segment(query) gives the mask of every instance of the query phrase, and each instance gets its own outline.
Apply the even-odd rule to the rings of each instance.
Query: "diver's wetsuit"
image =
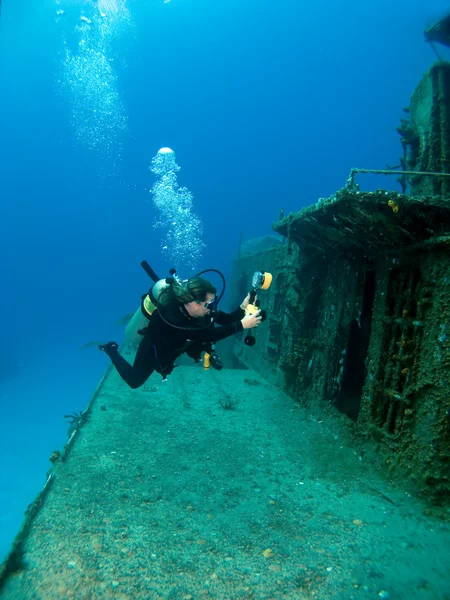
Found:
[[[138,348],[133,365],[129,364],[119,353],[115,344],[109,344],[104,349],[124,381],[133,389],[143,386],[154,370],[165,376],[173,371],[175,359],[185,352],[193,358],[199,359],[202,350],[209,345],[230,336],[243,330],[241,320],[246,312],[240,308],[231,313],[216,311],[213,322],[210,315],[199,318],[190,317],[183,305],[164,309],[163,316],[165,321],[161,318],[160,309],[154,311]],[[221,327],[213,327],[216,322]],[[177,329],[177,327],[189,329]]]

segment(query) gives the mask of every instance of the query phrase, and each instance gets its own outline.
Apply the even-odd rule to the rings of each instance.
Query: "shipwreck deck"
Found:
[[[3,565],[0,596],[2,600],[120,599],[271,598],[377,598],[383,590],[392,599],[442,599],[450,597],[450,523],[428,513],[425,506],[375,473],[370,459],[371,449],[354,442],[351,426],[342,418],[310,413],[278,389],[265,384],[252,370],[203,371],[202,367],[178,367],[164,385],[157,376],[137,392],[128,389],[113,371],[107,375],[92,401],[90,420],[79,430],[68,454],[53,466],[48,491],[41,499],[13,559]],[[24,568],[14,573],[19,557]]]

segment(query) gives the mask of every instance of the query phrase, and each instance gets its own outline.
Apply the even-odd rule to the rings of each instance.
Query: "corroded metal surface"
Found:
[[[431,67],[425,74],[411,97],[410,106],[406,109],[406,114],[397,130],[400,134],[404,152],[401,161],[401,165],[404,170],[450,173],[450,63],[440,62]],[[412,195],[448,196],[450,192],[450,180],[418,176],[407,176],[404,181],[409,183]]]
[[[379,450],[380,463],[399,477],[408,476],[407,483],[437,503],[447,505],[450,497],[450,404],[448,392],[450,381],[450,205],[439,198],[412,197],[391,192],[362,192],[344,188],[333,197],[291,215],[274,224],[273,229],[287,238],[285,245],[248,257],[242,257],[235,262],[233,289],[253,270],[260,269],[274,273],[274,281],[270,291],[260,293],[268,314],[267,325],[258,329],[256,346],[250,349],[235,345],[235,356],[283,386],[285,390],[314,413],[326,407],[334,407],[357,423],[358,434],[368,437]]]

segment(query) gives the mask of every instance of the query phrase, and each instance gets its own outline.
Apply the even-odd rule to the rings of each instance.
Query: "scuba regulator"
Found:
[[[253,274],[252,281],[252,289],[250,292],[250,302],[245,310],[245,315],[252,315],[259,311],[260,301],[256,296],[258,290],[268,290],[272,282],[272,274],[262,271],[257,271]],[[244,343],[249,346],[253,346],[256,342],[255,336],[251,334],[251,329],[244,339]],[[266,311],[262,309],[260,314],[263,322],[266,318]]]

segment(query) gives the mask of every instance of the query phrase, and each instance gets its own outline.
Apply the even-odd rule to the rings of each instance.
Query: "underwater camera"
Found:
[[[251,315],[259,311],[260,301],[256,296],[258,290],[267,290],[269,289],[273,279],[272,274],[262,271],[257,271],[253,274],[252,281],[252,289],[250,292],[250,302],[245,311],[245,315]],[[256,339],[250,330],[243,342],[248,346],[252,346],[256,343]],[[266,311],[261,310],[260,314],[263,322],[266,318]]]

